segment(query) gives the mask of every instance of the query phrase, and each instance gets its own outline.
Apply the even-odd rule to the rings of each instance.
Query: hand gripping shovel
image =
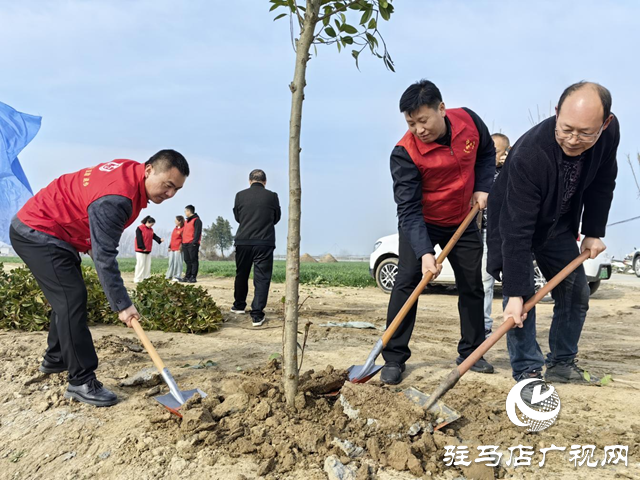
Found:
[[[416,302],[419,297],[433,277],[433,272],[428,272],[422,279],[406,302],[382,336],[377,342],[368,357],[364,365],[354,365],[348,368],[349,377],[349,381],[353,383],[365,383],[374,376],[378,371],[382,369],[382,365],[376,366],[375,361],[403,321],[406,315]],[[480,211],[477,203],[471,210],[463,222],[437,258],[437,265],[442,264],[461,236]]]
[[[183,391],[179,389],[174,379],[155,349],[137,320],[135,318],[130,322],[132,327],[150,356],[154,364],[161,374],[171,393],[155,397],[155,399],[168,410],[179,417],[183,416],[178,410],[187,400],[197,393],[203,398],[207,395],[199,389],[195,389]]]
[[[513,317],[509,317],[490,337],[486,339],[483,343],[446,377],[431,396],[426,395],[419,393],[422,397],[417,400],[427,410],[431,409],[442,396],[457,384],[460,378],[506,333],[516,325]],[[575,259],[555,276],[532,297],[526,302],[523,309],[523,313],[527,313],[543,298],[570,274],[590,257],[590,251],[586,250]]]

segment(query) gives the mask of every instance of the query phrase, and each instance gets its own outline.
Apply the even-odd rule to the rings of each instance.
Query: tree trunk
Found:
[[[307,4],[304,21],[296,47],[296,59],[293,82],[289,85],[292,93],[292,101],[290,121],[289,156],[289,205],[286,274],[284,343],[283,382],[287,405],[294,405],[298,384],[297,334],[298,328],[299,281],[300,261],[301,184],[300,175],[300,141],[302,109],[304,98],[304,88],[306,84],[306,70],[310,49],[313,39],[321,0],[307,0]]]

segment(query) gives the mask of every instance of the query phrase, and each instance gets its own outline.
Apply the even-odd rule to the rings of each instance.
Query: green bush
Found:
[[[205,333],[217,330],[222,322],[222,314],[212,298],[204,288],[172,283],[160,277],[152,277],[140,283],[135,291],[131,292],[132,299],[143,316],[143,328],[160,330],[168,332]],[[7,273],[0,262],[0,329],[17,329],[27,331],[39,331],[48,329],[51,307],[33,276],[27,267],[16,268]],[[84,266],[83,273],[88,295],[88,316],[90,324],[105,323],[123,325],[111,310],[94,268]]]
[[[215,302],[203,287],[189,286],[169,281],[162,276],[153,276],[137,284],[136,290],[133,292],[132,299],[142,317],[142,326],[146,329],[161,330],[167,332],[198,333],[206,333],[218,330],[223,320],[221,312]]]
[[[8,273],[4,272],[4,265],[0,262],[0,328],[7,329],[19,329],[27,331],[39,331],[47,328],[49,323],[49,314],[51,309],[39,286],[29,270],[25,267],[15,268]]]

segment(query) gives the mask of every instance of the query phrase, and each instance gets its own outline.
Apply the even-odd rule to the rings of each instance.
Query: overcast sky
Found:
[[[148,209],[160,228],[171,228],[174,215],[183,213],[183,206],[193,203],[207,226],[219,215],[233,222],[232,209],[235,192],[246,187],[249,170],[262,167],[268,174],[268,187],[280,195],[284,218],[277,228],[277,254],[286,252],[288,123],[294,59],[287,20],[272,21],[268,0],[202,1],[0,0],[0,44],[2,48],[0,100],[23,112],[43,116],[41,131],[19,158],[35,192],[61,174],[115,158],[129,158],[144,161],[161,148],[177,148],[190,162],[192,175],[176,198]],[[514,141],[532,125],[528,114],[547,116],[565,86],[583,79],[597,81],[612,90],[614,111],[621,123],[620,169],[610,222],[640,215],[640,200],[625,156],[640,151],[638,61],[640,2],[548,1],[395,0],[396,13],[380,27],[396,65],[396,73],[388,72],[377,58],[362,55],[358,72],[348,51],[339,54],[334,47],[321,46],[309,65],[302,129],[302,252],[368,254],[377,238],[397,231],[388,156],[407,128],[396,104],[406,86],[425,77],[438,84],[448,107],[467,106],[479,114],[492,131],[502,131]],[[640,244],[640,220],[609,229],[606,241],[617,258]]]

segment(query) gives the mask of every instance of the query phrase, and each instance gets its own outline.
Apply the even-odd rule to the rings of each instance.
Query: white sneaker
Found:
[[[253,327],[257,327],[262,326],[265,322],[266,320],[266,316],[261,319],[256,318],[252,318],[252,323]]]
[[[237,314],[246,314],[246,311],[244,310],[235,309],[233,306],[230,310],[232,313]]]

